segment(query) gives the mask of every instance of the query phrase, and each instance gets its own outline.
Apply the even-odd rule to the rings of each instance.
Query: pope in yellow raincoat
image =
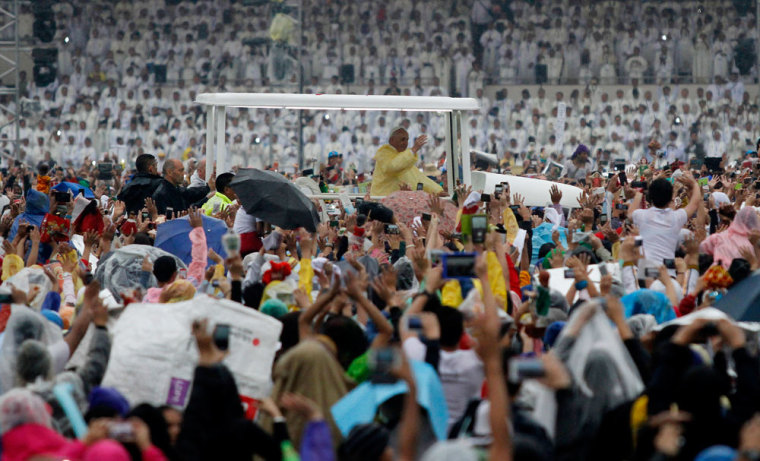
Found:
[[[438,194],[442,191],[441,187],[422,173],[416,166],[418,159],[417,153],[427,140],[425,135],[418,137],[411,148],[408,148],[409,135],[404,128],[399,127],[393,130],[389,139],[389,143],[380,147],[375,155],[375,169],[373,175],[371,190],[372,195],[384,196],[400,190],[400,183],[405,183],[415,191],[418,183],[422,183],[426,192]]]

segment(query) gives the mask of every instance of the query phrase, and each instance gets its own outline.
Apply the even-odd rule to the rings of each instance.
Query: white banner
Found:
[[[211,329],[218,323],[230,324],[229,353],[224,362],[234,376],[248,418],[254,418],[256,400],[267,396],[270,389],[272,366],[282,326],[278,320],[237,303],[202,295],[185,302],[166,304],[129,304],[113,329],[113,343],[109,363],[102,385],[116,388],[134,405],[145,402],[155,405],[169,405],[184,409],[188,402],[198,355],[196,343],[191,331],[193,319],[207,318]]]

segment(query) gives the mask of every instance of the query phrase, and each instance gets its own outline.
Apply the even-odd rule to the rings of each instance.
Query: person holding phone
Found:
[[[374,157],[376,164],[373,178],[371,191],[373,195],[388,195],[400,189],[400,183],[405,183],[413,187],[422,182],[424,192],[439,194],[444,190],[426,176],[416,166],[419,159],[419,151],[427,143],[427,135],[416,138],[412,147],[408,149],[409,135],[403,127],[399,127],[392,130],[388,143],[379,148]]]
[[[675,210],[670,207],[673,200],[673,184],[664,178],[659,178],[651,182],[648,191],[648,200],[653,206],[647,209],[639,209],[643,197],[641,191],[637,193],[628,212],[634,223],[638,228],[643,241],[643,253],[645,258],[654,262],[659,265],[666,259],[674,259],[680,236],[681,230],[689,219],[697,210],[698,206],[702,199],[702,192],[696,180],[689,174],[685,174],[676,179],[690,191],[689,202],[686,207]]]

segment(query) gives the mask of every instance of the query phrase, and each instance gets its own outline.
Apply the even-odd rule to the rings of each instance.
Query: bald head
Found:
[[[204,158],[198,162],[196,168],[198,172],[199,177],[204,180],[205,180],[206,174],[206,159]]]
[[[179,186],[183,182],[184,178],[184,167],[181,161],[177,159],[169,159],[164,162],[163,168],[163,172],[164,178],[175,186]]]

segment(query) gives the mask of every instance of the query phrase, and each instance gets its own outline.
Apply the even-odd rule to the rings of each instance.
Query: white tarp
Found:
[[[231,301],[214,299],[205,295],[199,295],[191,300],[172,304],[129,304],[112,330],[113,342],[109,363],[102,385],[116,388],[134,405],[145,402],[155,405],[171,405],[183,409],[188,403],[195,368],[198,358],[197,346],[191,332],[193,320],[207,317],[211,329],[218,323],[230,324],[229,355],[223,360],[234,376],[242,401],[246,406],[248,417],[253,416],[255,400],[268,396],[271,384],[271,371],[275,353],[279,345],[279,336],[283,325],[276,319]]]

